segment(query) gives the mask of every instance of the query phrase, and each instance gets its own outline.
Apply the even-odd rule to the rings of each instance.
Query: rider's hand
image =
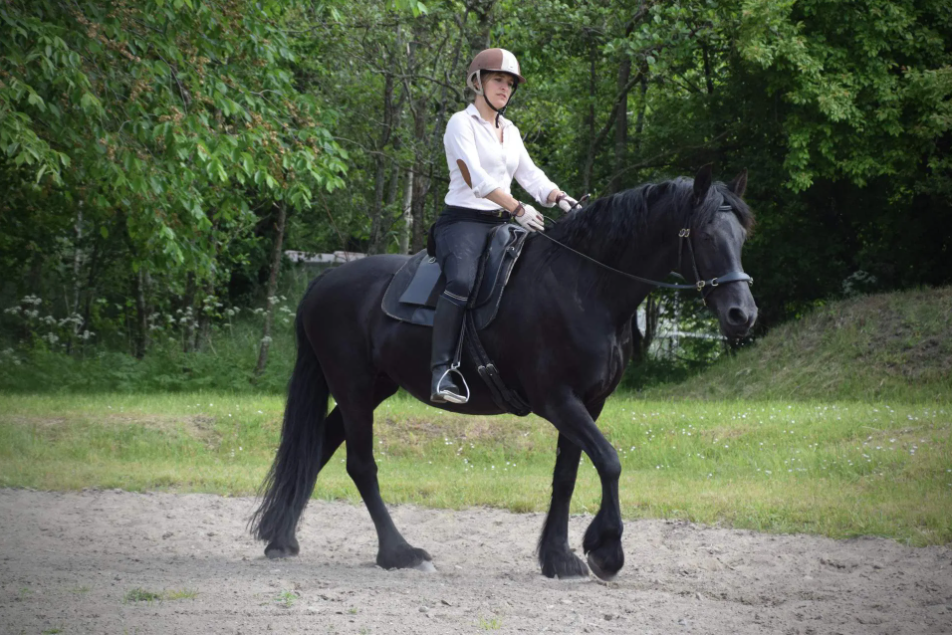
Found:
[[[518,223],[530,231],[544,231],[544,219],[542,215],[530,205],[525,205],[520,203],[519,207],[513,212],[513,216]]]
[[[561,192],[557,195],[555,203],[565,212],[569,212],[576,207],[581,207],[577,200],[569,196],[565,192]]]

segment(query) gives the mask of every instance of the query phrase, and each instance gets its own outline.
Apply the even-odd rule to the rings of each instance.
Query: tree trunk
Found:
[[[586,120],[586,126],[588,130],[588,136],[589,141],[583,173],[583,183],[582,192],[587,193],[591,191],[591,181],[595,152],[596,135],[595,128],[595,106],[597,81],[596,72],[596,59],[594,45],[590,50],[590,60],[589,111]]]
[[[83,323],[86,328],[90,326],[91,309],[94,299],[97,293],[98,277],[98,267],[102,250],[98,248],[98,241],[93,241],[89,258],[88,275],[86,281],[86,292],[84,298]]]
[[[400,177],[401,169],[397,158],[402,148],[402,141],[400,136],[396,135],[393,140],[392,147],[392,153],[394,157],[390,162],[390,173],[385,204],[385,208],[392,210],[395,206],[399,193]],[[393,125],[396,130],[399,125],[399,117],[395,115]]]
[[[73,298],[72,307],[68,310],[79,315],[80,297],[82,285],[81,281],[82,255],[81,244],[82,238],[83,208],[83,201],[79,201],[74,227],[75,239],[73,261]]]
[[[406,254],[409,252],[410,239],[413,229],[413,210],[412,205],[414,186],[414,174],[412,168],[407,170],[403,206],[403,217],[404,225],[401,232],[399,244],[399,253]]]
[[[491,47],[491,33],[493,25],[493,10],[497,0],[469,0],[466,4],[467,11],[475,13],[477,17],[477,27],[472,31],[470,40],[471,58],[475,56],[478,52]]]
[[[379,253],[383,223],[383,216],[387,161],[386,157],[382,154],[391,137],[392,129],[394,79],[392,73],[386,73],[385,80],[383,102],[383,130],[374,155],[375,173],[374,203],[372,211],[371,226],[367,254]]]
[[[646,324],[641,343],[643,360],[648,358],[650,348],[656,336],[660,315],[660,304],[654,294],[649,294],[646,299],[644,304],[645,308],[645,320]]]
[[[433,170],[432,163],[427,170],[426,162],[429,146],[426,142],[426,113],[429,99],[424,96],[417,100],[414,110],[414,142],[415,153],[413,171],[413,182],[411,210],[410,253],[416,253],[424,247],[424,233],[426,229],[425,216],[425,203],[431,181]],[[428,175],[423,176],[426,170]]]
[[[425,216],[426,199],[429,192],[429,185],[431,181],[433,168],[431,166],[429,176],[425,176],[417,174],[413,182],[412,207],[411,213],[412,217],[412,226],[410,250],[409,253],[416,253],[425,247],[426,237],[426,232],[428,228]],[[421,162],[420,166],[421,170],[423,166]]]
[[[148,307],[146,302],[147,284],[146,275],[141,266],[134,279],[136,306],[136,328],[134,344],[135,358],[142,359],[149,345]]]
[[[31,294],[36,296],[42,298],[44,293],[43,287],[44,253],[40,250],[35,250],[31,261],[26,290]]]
[[[710,53],[707,46],[702,43],[701,47],[705,77],[705,84],[708,95],[713,95],[714,91],[714,87],[712,74],[712,70],[710,58]]]
[[[621,190],[622,174],[627,162],[628,126],[627,106],[631,65],[631,57],[625,56],[620,62],[618,71],[617,86],[622,102],[618,109],[615,124],[615,139],[613,175],[609,185],[609,193],[615,193]]]
[[[643,335],[638,322],[638,313],[637,310],[631,320],[632,342],[632,354],[630,363],[636,366],[641,365],[645,360],[642,343],[643,341]]]
[[[647,71],[644,67],[641,72],[640,83],[640,101],[638,113],[636,120],[635,131],[635,141],[634,141],[636,152],[640,152],[642,139],[642,135],[646,110],[646,94],[648,85],[647,78]]]
[[[283,200],[278,206],[278,216],[273,249],[271,270],[268,285],[264,327],[254,376],[260,376],[264,371],[266,367],[271,337],[270,335],[274,308],[274,299],[276,294],[278,278],[282,257],[283,242],[286,220],[286,204]]]
[[[214,278],[210,278],[206,283],[203,291],[204,296],[199,303],[199,313],[197,320],[199,325],[196,330],[194,346],[195,350],[200,350],[204,344],[211,344],[211,335],[212,313],[215,307],[208,304],[215,301],[215,287]]]
[[[372,211],[371,226],[367,250],[368,255],[376,254],[379,242],[379,236],[383,219],[383,205],[386,175],[386,163],[385,159],[381,154],[374,157],[375,169],[375,178],[374,203]]]
[[[183,337],[183,352],[187,353],[191,351],[193,346],[194,334],[196,324],[195,319],[195,302],[196,284],[194,272],[189,272],[187,276],[185,292],[182,304],[182,317],[187,319],[184,330]]]

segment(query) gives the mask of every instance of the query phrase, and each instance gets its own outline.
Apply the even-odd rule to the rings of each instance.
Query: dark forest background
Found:
[[[171,359],[159,374],[170,388],[201,364],[168,355],[222,352],[225,339],[235,339],[246,379],[264,374],[273,338],[290,343],[288,323],[305,275],[290,268],[283,251],[415,253],[441,204],[448,178],[441,138],[447,119],[471,98],[464,92],[466,67],[474,54],[489,45],[508,48],[519,58],[529,83],[517,92],[507,115],[517,123],[536,162],[570,195],[600,197],[650,181],[691,174],[708,162],[725,182],[745,167],[749,172],[748,200],[759,221],[743,257],[760,309],[759,334],[841,296],[952,283],[952,6],[947,1],[817,0],[598,1],[496,0],[361,2],[151,0],[118,2],[9,0],[0,4],[0,342],[5,366],[106,356],[112,368],[132,368],[130,359]],[[658,293],[649,299],[639,362],[647,365],[656,319],[678,301],[679,315],[695,315],[695,301]],[[711,346],[700,340],[681,359],[711,358]]]

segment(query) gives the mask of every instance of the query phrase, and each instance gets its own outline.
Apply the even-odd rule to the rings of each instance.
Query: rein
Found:
[[[690,238],[690,228],[683,228],[679,232],[678,260],[680,269],[682,258],[682,248],[685,241],[691,256],[691,264],[697,281],[693,284],[680,284],[657,281],[645,278],[616,269],[572,248],[542,232],[535,232],[539,235],[567,250],[601,267],[624,277],[659,287],[682,290],[695,289],[702,294],[702,298],[706,303],[706,298],[710,291],[704,291],[708,288],[712,289],[724,284],[745,281],[752,285],[754,279],[742,271],[735,271],[706,280],[701,277],[697,264],[692,242]],[[719,210],[730,211],[730,206],[722,206]]]

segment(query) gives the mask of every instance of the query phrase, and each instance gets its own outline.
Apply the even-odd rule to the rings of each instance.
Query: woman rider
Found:
[[[525,79],[521,76],[518,62],[512,53],[504,49],[494,48],[481,51],[471,62],[466,83],[476,94],[475,100],[465,110],[455,113],[447,124],[444,142],[450,177],[449,190],[445,198],[445,206],[433,229],[436,257],[446,278],[445,290],[438,300],[434,321],[431,366],[431,402],[464,404],[467,399],[455,382],[449,368],[454,358],[462,327],[464,312],[476,278],[478,263],[489,231],[512,218],[529,231],[544,231],[543,218],[532,206],[518,202],[510,193],[513,177],[541,206],[550,207],[557,203],[567,212],[578,203],[559,189],[530,159],[517,127],[502,116],[514,91]]]

